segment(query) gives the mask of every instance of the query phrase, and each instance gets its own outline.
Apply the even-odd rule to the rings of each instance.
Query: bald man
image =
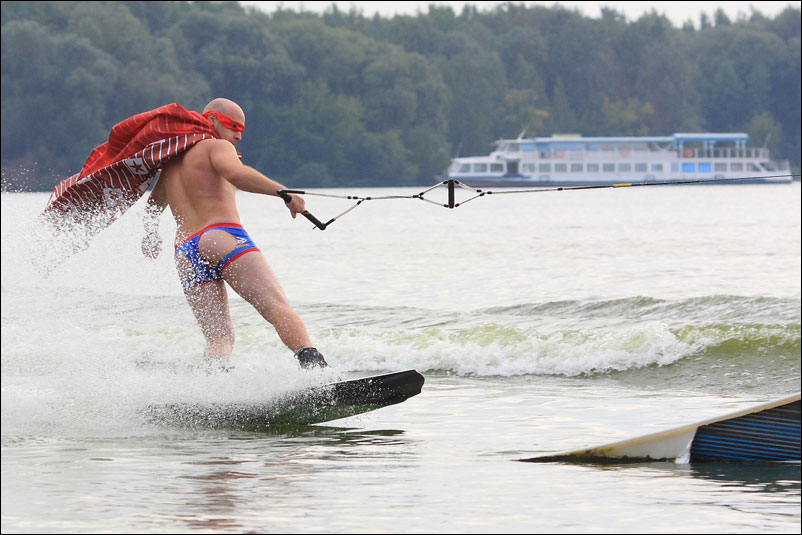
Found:
[[[235,148],[241,140],[245,125],[245,113],[234,101],[217,97],[204,108],[204,113],[221,139],[203,140],[165,165],[147,203],[145,227],[142,249],[145,255],[154,258],[159,254],[158,218],[168,204],[177,224],[175,262],[185,295],[206,339],[205,357],[212,363],[226,364],[232,352],[235,340],[234,327],[230,314],[225,283],[254,307],[276,330],[283,343],[294,352],[302,368],[327,367],[325,359],[312,345],[306,327],[298,314],[291,307],[274,273],[241,224],[235,197],[237,189],[253,193],[277,196],[278,190],[287,188],[253,168],[241,163]],[[285,203],[293,218],[305,211],[304,199],[291,194],[291,202]]]

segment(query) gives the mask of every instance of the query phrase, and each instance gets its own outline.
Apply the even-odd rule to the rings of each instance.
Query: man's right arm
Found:
[[[278,196],[278,190],[288,189],[281,184],[269,178],[254,168],[243,164],[238,157],[234,145],[226,141],[215,141],[210,152],[210,159],[213,167],[223,178],[239,189],[248,192],[274,196]],[[305,212],[305,203],[302,197],[295,195],[291,195],[292,201],[286,205],[294,219],[298,213]]]
[[[143,237],[141,246],[143,254],[148,257],[154,259],[158,257],[161,249],[161,237],[159,233],[159,225],[160,217],[167,204],[164,182],[160,175],[147,201],[143,218],[144,228],[145,233]]]

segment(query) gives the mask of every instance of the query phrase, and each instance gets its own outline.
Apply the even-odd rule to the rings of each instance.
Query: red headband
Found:
[[[211,110],[204,113],[203,112],[203,116],[210,120],[210,114],[214,113],[217,118],[222,124],[222,125],[228,129],[239,132],[243,132],[245,128],[244,124],[243,124],[228,117],[222,113],[215,110]]]

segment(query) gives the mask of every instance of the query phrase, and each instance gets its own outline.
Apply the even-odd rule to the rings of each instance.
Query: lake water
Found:
[[[415,200],[369,200],[322,232],[303,219],[292,220],[278,199],[239,193],[242,222],[266,256],[332,369],[304,374],[272,330],[247,303],[230,293],[237,338],[231,374],[206,375],[198,368],[204,340],[183,297],[169,253],[150,261],[139,253],[141,202],[46,278],[32,266],[50,253],[31,237],[47,193],[2,193],[2,533],[472,532],[521,533],[800,533],[800,464],[683,464],[585,465],[520,463],[517,459],[606,443],[714,417],[800,391],[800,183],[782,185],[664,186],[486,196],[451,210]],[[401,404],[326,424],[261,433],[156,426],[143,420],[140,410],[151,402],[268,399],[290,387],[412,368],[427,378],[421,394]],[[307,206],[322,221],[344,211],[353,201],[309,196]],[[329,190],[324,193],[380,196],[415,193],[423,189]],[[161,232],[169,244],[176,225],[164,216]],[[428,197],[446,199],[439,189]]]

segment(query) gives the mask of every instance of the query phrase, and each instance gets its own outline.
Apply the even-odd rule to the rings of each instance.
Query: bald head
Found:
[[[245,116],[241,107],[231,100],[223,98],[216,98],[207,104],[204,110],[203,114],[211,123],[213,127],[221,139],[225,139],[236,146],[239,141],[241,141],[245,123]]]
[[[228,116],[232,117],[236,115],[240,115],[244,118],[244,113],[240,106],[231,100],[224,98],[215,98],[207,104],[203,111],[204,113],[208,111],[218,111]]]

